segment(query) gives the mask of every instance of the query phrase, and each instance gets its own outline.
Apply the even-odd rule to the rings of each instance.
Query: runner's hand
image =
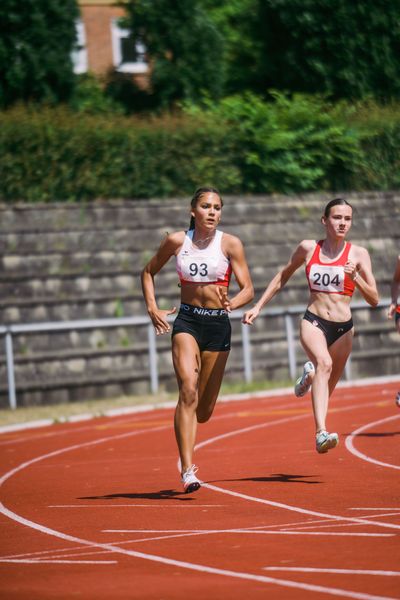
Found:
[[[258,316],[260,311],[257,307],[253,307],[253,308],[245,312],[243,316],[242,321],[245,325],[246,324],[252,325],[254,321]]]
[[[358,272],[357,267],[358,266],[351,261],[347,261],[344,266],[344,272],[348,275],[354,280]]]
[[[158,309],[148,313],[151,319],[157,335],[161,335],[167,333],[169,333],[171,329],[170,325],[167,320],[168,316],[176,312],[176,307],[171,308],[173,309],[167,310],[162,310]]]
[[[228,293],[227,289],[220,286],[217,286],[216,290],[217,294],[222,306],[227,312],[231,312],[232,309],[230,300],[228,297]]]
[[[396,307],[397,305],[395,303],[391,303],[389,307],[387,315],[388,319],[392,319],[396,311]]]

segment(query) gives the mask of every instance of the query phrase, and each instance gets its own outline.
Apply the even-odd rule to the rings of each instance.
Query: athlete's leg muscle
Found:
[[[329,380],[329,397],[332,394],[342,374],[348,358],[351,352],[353,339],[354,328],[344,334],[333,343],[328,349],[332,359],[332,371]]]
[[[172,354],[174,367],[179,389],[179,397],[174,420],[175,433],[181,461],[182,471],[192,466],[192,458],[196,435],[197,427],[196,409],[198,404],[198,387],[200,367],[200,353],[198,345],[195,339],[192,335],[185,333],[180,333],[173,336],[172,347]]]
[[[201,354],[201,367],[199,383],[197,414],[197,421],[203,423],[209,420],[213,412],[222,381],[227,360],[229,355],[229,351],[223,352],[217,352],[203,351]]]
[[[328,408],[329,390],[328,385],[332,370],[332,359],[328,349],[326,339],[324,333],[309,322],[303,319],[300,328],[300,339],[303,347],[315,367],[315,373],[312,384],[312,401],[316,430],[326,429],[326,417]]]

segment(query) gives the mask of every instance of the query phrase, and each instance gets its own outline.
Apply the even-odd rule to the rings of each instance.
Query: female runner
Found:
[[[297,380],[295,388],[295,396],[303,396],[312,386],[312,402],[316,431],[316,451],[323,454],[338,444],[338,433],[327,433],[326,422],[329,399],[342,373],[351,351],[354,330],[350,307],[350,303],[355,287],[359,290],[366,301],[372,306],[377,306],[379,299],[368,250],[344,240],[352,224],[352,207],[345,199],[337,198],[328,203],[321,219],[326,231],[326,238],[320,241],[303,240],[295,250],[288,263],[271,281],[255,306],[244,314],[243,323],[252,324],[262,309],[284,286],[297,269],[304,265],[310,291],[309,304],[300,325],[300,338],[302,345],[310,360],[304,364],[302,377]]]
[[[388,318],[391,319],[395,315],[395,321],[396,329],[400,335],[400,304],[398,304],[398,299],[400,291],[400,256],[399,254],[397,261],[391,285],[391,303],[388,312]],[[398,391],[396,399],[396,403],[400,408],[400,391]]]
[[[181,306],[172,328],[172,357],[179,390],[179,397],[175,413],[174,424],[181,465],[182,484],[185,492],[194,492],[202,484],[196,476],[197,469],[192,460],[198,423],[204,423],[210,419],[217,399],[230,349],[231,328],[228,313],[244,305],[254,298],[253,287],[242,243],[237,237],[224,233],[217,228],[220,221],[223,203],[220,194],[215,188],[203,187],[196,190],[191,202],[191,220],[189,230],[169,234],[162,242],[157,252],[142,271],[142,289],[148,312],[158,335],[168,333],[171,329],[166,317],[175,313],[177,308],[163,310],[158,307],[155,296],[154,276],[158,273],[171,257],[175,255],[181,288]],[[234,296],[228,299],[228,289],[232,271],[241,290]]]

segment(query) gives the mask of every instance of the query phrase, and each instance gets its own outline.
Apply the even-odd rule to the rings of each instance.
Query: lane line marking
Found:
[[[334,524],[330,520],[330,524],[322,525],[309,525],[295,526],[291,528],[289,527],[284,530],[292,530],[290,531],[308,529],[313,528],[318,529],[330,527]],[[380,517],[378,518],[389,516],[396,516],[400,514],[400,513],[396,512],[397,513],[387,513],[362,517],[359,519],[368,519],[372,517]],[[333,527],[346,527],[359,526],[363,523],[335,523]]]
[[[300,535],[323,536],[334,536],[357,537],[391,537],[396,536],[396,534],[378,533],[363,533],[359,532],[355,533],[351,532],[350,533],[344,532],[314,532],[292,531],[275,531],[256,531],[238,530],[230,529],[226,530],[220,529],[222,530],[183,530],[185,535],[193,535],[202,534],[202,535],[232,533],[234,534],[277,535]],[[144,530],[124,529],[103,529],[102,533],[135,533],[139,532],[144,533]],[[157,532],[157,530],[149,530],[150,534],[152,532]]]
[[[386,528],[395,529],[400,529],[400,525],[384,523],[377,521],[367,520],[366,518],[348,517],[324,513],[278,502],[252,496],[238,492],[236,492],[210,484],[203,483],[202,486],[211,490],[247,500],[292,511],[330,519],[337,521],[347,521],[350,523],[359,523],[373,525]]]
[[[317,573],[351,574],[370,575],[382,576],[395,577],[400,576],[400,571],[371,570],[357,569],[337,569],[329,568],[297,567],[287,567],[269,566],[267,567],[263,567],[263,570],[272,571],[285,571],[294,572]]]
[[[352,598],[359,600],[398,600],[393,598],[362,593],[342,589],[303,583],[289,580],[268,577],[237,571],[216,568],[204,565],[175,560],[155,555],[124,549],[107,544],[93,542],[54,530],[29,520],[13,512],[0,503],[0,512],[7,517],[25,526],[61,539],[91,547],[95,546],[114,553],[119,553],[160,563],[185,568],[196,571],[248,580],[257,581],[288,587]],[[119,439],[142,432],[135,431],[72,446],[54,451],[23,463],[6,473],[0,480],[0,485],[13,475],[25,468],[39,461],[65,452],[115,439]],[[210,489],[214,489],[219,492],[226,493],[254,501],[275,505],[291,510],[322,516],[314,511],[306,511],[297,507],[293,507],[240,494],[235,493],[207,484]],[[321,515],[327,517],[342,520],[358,521],[358,519],[326,515]],[[260,428],[273,425],[269,423],[260,425]],[[390,526],[389,524],[375,523],[379,526]],[[287,420],[297,420],[296,416]],[[154,429],[166,429],[164,427]],[[226,436],[222,434],[221,438]]]
[[[112,560],[101,560],[97,561],[85,560],[69,560],[49,559],[43,558],[45,559],[0,559],[0,563],[19,563],[28,564],[102,564],[118,564],[118,561]]]
[[[349,508],[349,510],[358,510],[377,511],[385,511],[390,510],[388,511],[397,510],[395,511],[399,510],[400,512],[400,507],[386,507],[382,508],[372,507],[357,507],[353,508]]]
[[[354,438],[362,432],[373,427],[377,425],[395,420],[400,418],[399,414],[373,422],[369,423],[360,427],[347,436],[345,442],[346,447],[352,454],[365,461],[381,466],[396,469],[400,469],[400,465],[395,465],[374,459],[357,450],[354,446]]]
[[[205,565],[171,559],[164,557],[121,548],[98,542],[94,544],[99,548],[113,552],[133,557],[152,561],[170,566],[185,568],[189,570],[245,580],[256,581],[291,588],[351,598],[358,600],[399,600],[393,597],[373,595],[337,588],[305,583],[242,572],[225,569],[216,568]],[[31,521],[9,510],[0,502],[0,512],[14,521],[43,533],[71,542],[93,547],[94,543],[91,541],[66,534]]]

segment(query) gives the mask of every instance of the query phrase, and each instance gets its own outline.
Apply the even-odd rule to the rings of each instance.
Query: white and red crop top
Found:
[[[176,256],[176,265],[181,285],[196,283],[201,283],[216,284],[228,287],[230,282],[232,268],[229,260],[222,251],[221,244],[223,232],[216,229],[214,238],[210,244],[204,249],[200,249],[194,246],[192,242],[194,230],[187,230],[185,237],[184,242],[179,252]]]
[[[306,275],[311,292],[321,292],[331,294],[342,294],[350,297],[354,294],[355,285],[353,281],[344,271],[344,266],[348,259],[351,243],[347,242],[341,255],[336,261],[327,263],[322,262],[320,258],[320,253],[323,243],[323,239],[317,242],[312,256],[306,266]]]

